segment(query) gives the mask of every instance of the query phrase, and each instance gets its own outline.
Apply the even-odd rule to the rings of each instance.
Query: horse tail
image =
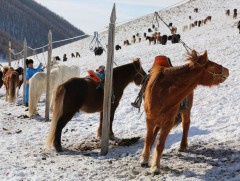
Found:
[[[65,94],[65,90],[63,86],[61,84],[57,89],[55,95],[54,93],[53,102],[53,114],[52,118],[51,125],[47,140],[46,147],[51,147],[53,144],[55,137],[57,126],[59,119],[62,116],[63,112],[63,102]]]
[[[9,82],[10,80],[9,85],[9,102],[14,102],[16,98],[16,85],[15,84],[17,83],[17,79],[16,74],[12,73],[12,77],[11,75]]]

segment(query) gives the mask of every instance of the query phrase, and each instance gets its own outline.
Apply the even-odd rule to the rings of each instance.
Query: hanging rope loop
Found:
[[[155,11],[153,16],[152,23],[152,28],[155,29],[156,28],[154,22],[156,22],[159,29],[158,15],[157,11],[156,13]]]
[[[102,45],[101,44],[99,40],[98,33],[99,32],[94,32],[94,36],[92,40],[89,45],[90,52],[91,51],[93,51],[96,57],[96,55],[101,55],[103,52],[104,51],[106,52]]]

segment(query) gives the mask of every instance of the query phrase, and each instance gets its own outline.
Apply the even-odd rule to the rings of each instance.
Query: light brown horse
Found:
[[[199,85],[209,86],[217,85],[225,81],[229,74],[229,70],[221,65],[208,60],[207,50],[203,55],[198,56],[195,50],[188,56],[189,63],[185,65],[181,66],[167,68],[157,65],[152,68],[150,74],[150,78],[146,88],[145,95],[144,107],[146,114],[146,120],[147,132],[144,146],[141,158],[141,166],[147,166],[150,158],[150,150],[155,140],[157,134],[160,130],[160,134],[156,146],[150,170],[154,174],[158,174],[160,171],[160,160],[165,144],[166,139],[170,131],[175,123],[175,119],[179,109],[180,103],[187,95],[190,100],[194,89]],[[183,120],[183,127],[184,131],[181,143],[180,150],[184,151],[187,147],[187,137],[190,121],[190,113],[185,112],[185,116]],[[191,111],[189,109],[185,111]]]
[[[18,88],[19,82],[19,74],[12,68],[10,68],[6,73],[3,78],[3,82],[6,88],[6,101],[13,102],[15,102],[16,96],[16,88]]]
[[[72,118],[76,112],[82,111],[87,113],[91,113],[100,112],[100,122],[97,134],[99,138],[102,133],[103,108],[103,104],[104,90],[101,88],[97,88],[100,84],[88,78],[73,78],[58,86],[56,92],[55,97],[53,101],[53,114],[50,131],[48,136],[47,145],[48,147],[53,146],[58,151],[62,151],[61,138],[62,130],[65,126]],[[110,130],[109,134],[110,138],[114,137],[112,127],[115,111],[118,106],[124,90],[129,83],[133,82],[137,85],[140,85],[146,74],[142,67],[139,59],[136,59],[131,63],[117,67],[113,69],[113,93],[114,97],[113,102],[111,106],[110,125]]]

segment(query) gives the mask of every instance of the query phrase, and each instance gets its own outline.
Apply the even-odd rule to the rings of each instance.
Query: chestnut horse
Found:
[[[10,68],[6,73],[3,78],[3,82],[6,88],[6,101],[13,102],[15,101],[16,97],[16,88],[18,87],[19,83],[19,74],[12,68]]]
[[[98,88],[99,84],[92,80],[87,78],[72,78],[58,87],[55,96],[53,104],[53,114],[50,131],[48,136],[47,145],[49,147],[53,145],[56,151],[62,151],[61,140],[61,136],[62,130],[68,122],[69,122],[76,112],[83,111],[87,113],[91,113],[100,112],[100,120],[99,127],[97,133],[100,138],[102,130],[103,108],[104,89]],[[115,111],[118,106],[124,90],[129,83],[133,82],[137,85],[140,85],[146,74],[142,67],[139,59],[136,59],[131,63],[117,67],[113,69],[113,89],[114,99],[112,100],[110,120],[110,137],[113,138],[114,134],[113,135],[112,127],[114,116]]]
[[[176,116],[178,112],[181,101],[187,96],[191,98],[193,95],[193,91],[198,85],[209,86],[217,85],[225,81],[229,74],[229,70],[221,65],[208,60],[207,50],[203,55],[198,56],[194,49],[191,54],[190,53],[188,59],[191,63],[181,66],[167,68],[157,65],[152,68],[150,74],[150,78],[146,87],[145,96],[144,107],[146,114],[146,122],[147,132],[144,146],[141,158],[141,166],[147,166],[149,161],[151,148],[159,131],[160,133],[152,161],[150,171],[154,174],[159,174],[160,170],[160,160],[165,144],[166,139],[170,131],[174,125]],[[181,143],[180,150],[185,150],[187,146],[187,135],[190,122],[190,118],[187,117],[188,113],[186,112],[183,122],[183,127],[184,131]],[[190,109],[186,110],[186,111],[190,111]]]

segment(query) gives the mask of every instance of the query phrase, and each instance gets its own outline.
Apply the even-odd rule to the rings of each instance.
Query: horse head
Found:
[[[209,60],[207,51],[206,51],[201,55],[197,55],[197,53],[194,49],[191,54],[189,54],[188,60],[190,60],[191,67],[192,66],[196,68],[200,68],[203,72],[201,77],[200,82],[203,85],[217,85],[225,81],[229,75],[229,70],[221,65]]]
[[[135,69],[135,75],[133,80],[136,85],[141,85],[142,82],[146,76],[147,75],[143,68],[142,69],[141,63],[139,58],[137,58],[133,60],[133,64]]]

